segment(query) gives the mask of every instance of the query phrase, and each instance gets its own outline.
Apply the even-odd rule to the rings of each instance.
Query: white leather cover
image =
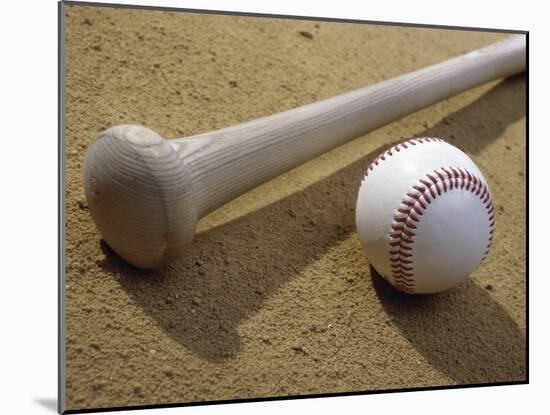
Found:
[[[437,138],[417,138],[398,144],[382,154],[370,165],[359,189],[356,211],[356,221],[358,236],[366,251],[370,262],[378,273],[399,289],[409,293],[430,293],[442,291],[456,286],[478,267],[488,251],[492,239],[494,223],[493,203],[486,180],[474,162],[461,150]]]

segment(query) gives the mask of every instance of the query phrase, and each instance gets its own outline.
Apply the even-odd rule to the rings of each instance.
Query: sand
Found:
[[[86,149],[101,130],[120,123],[143,124],[169,138],[209,131],[322,99],[435,63],[504,38],[504,34],[184,13],[70,6],[66,7],[66,328],[66,408],[78,409],[420,387],[518,381],[526,380],[526,342],[525,161],[526,129],[524,76],[487,84],[440,103],[340,147],[253,190],[202,219],[187,256],[159,272],[143,272],[128,265],[108,249],[94,225],[83,194],[82,169]],[[439,295],[413,296],[402,295],[374,273],[355,233],[354,210],[358,185],[368,164],[382,150],[406,137],[439,136],[467,152],[484,172],[492,190],[497,213],[494,245],[484,264],[461,286]]]

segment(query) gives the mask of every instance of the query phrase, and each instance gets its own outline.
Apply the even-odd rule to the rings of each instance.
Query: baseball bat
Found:
[[[249,190],[335,147],[418,110],[478,85],[524,71],[526,64],[526,40],[524,35],[514,35],[504,40],[434,65],[337,96],[226,128],[189,137],[167,140],[151,130],[141,126],[123,125],[112,127],[101,133],[87,151],[84,169],[84,187],[89,209],[97,227],[107,244],[126,261],[140,268],[160,268],[184,254],[186,245],[193,239],[198,219]]]

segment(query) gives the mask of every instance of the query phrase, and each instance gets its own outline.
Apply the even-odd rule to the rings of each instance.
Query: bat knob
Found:
[[[84,169],[84,187],[89,210],[103,238],[114,251],[128,262],[140,268],[160,268],[182,255],[187,245],[193,238],[198,220],[194,187],[189,171],[173,146],[156,132],[141,126],[131,125],[121,125],[104,130],[87,150]]]

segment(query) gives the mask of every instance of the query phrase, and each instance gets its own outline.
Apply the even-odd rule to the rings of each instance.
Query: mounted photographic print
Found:
[[[60,78],[62,210],[60,291],[60,411],[88,411],[415,390],[479,385],[527,383],[526,165],[527,131],[526,93],[527,32],[419,26],[345,20],[60,2]]]

